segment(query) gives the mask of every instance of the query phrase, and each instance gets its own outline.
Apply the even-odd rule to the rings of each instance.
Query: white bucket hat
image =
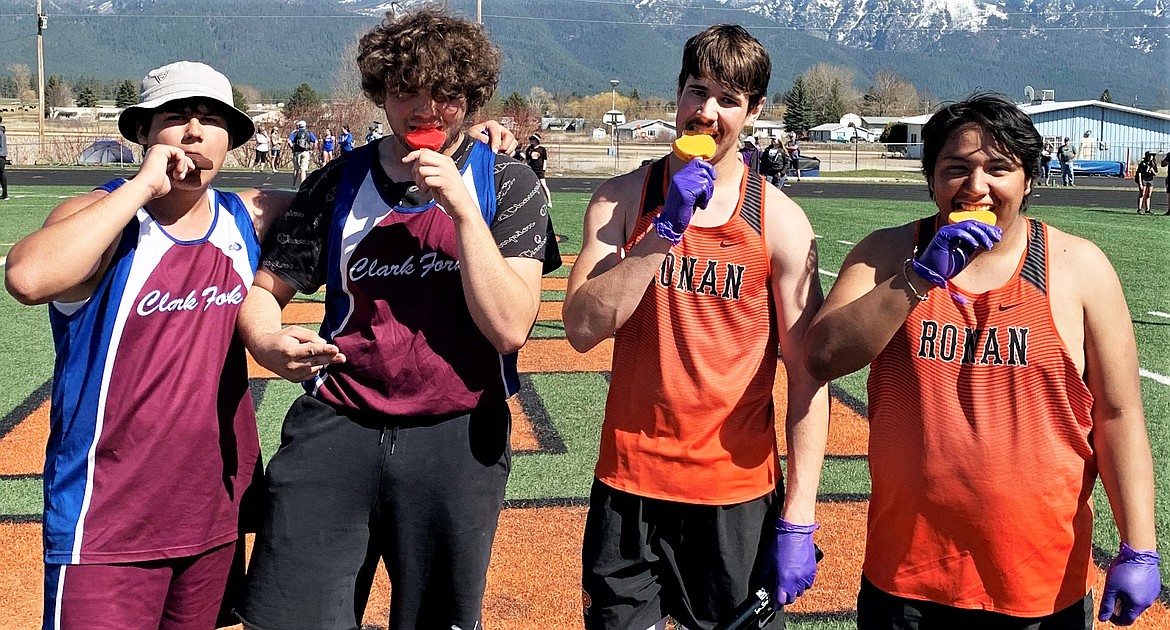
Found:
[[[139,142],[138,133],[139,121],[152,115],[156,109],[172,101],[196,97],[210,99],[223,105],[233,149],[245,144],[256,131],[252,119],[233,105],[232,88],[226,76],[207,65],[199,62],[179,61],[150,71],[141,81],[139,103],[126,108],[119,117],[119,130],[125,138],[135,143]]]

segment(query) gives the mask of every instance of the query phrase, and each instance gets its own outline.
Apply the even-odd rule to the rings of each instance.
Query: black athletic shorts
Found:
[[[858,630],[982,630],[986,629],[1007,630],[1091,630],[1093,626],[1093,596],[1091,591],[1084,599],[1051,615],[1038,618],[1017,617],[989,611],[961,609],[936,603],[900,597],[883,592],[862,575],[858,601]]]
[[[347,630],[360,627],[378,559],[384,559],[392,585],[390,629],[446,630],[479,628],[489,558],[511,462],[509,441],[510,414],[505,401],[454,418],[430,419],[348,417],[307,394],[295,401],[284,421],[280,447],[267,468],[269,506],[252,553],[245,601],[236,611],[247,627],[265,630]]]
[[[724,506],[698,505],[651,499],[616,490],[595,479],[592,487],[583,543],[583,602],[585,626],[588,630],[644,630],[668,616],[689,630],[707,630],[724,621],[762,585],[761,576],[775,518],[783,501],[781,489],[749,502]],[[766,629],[777,630],[784,627],[784,613],[780,611]]]

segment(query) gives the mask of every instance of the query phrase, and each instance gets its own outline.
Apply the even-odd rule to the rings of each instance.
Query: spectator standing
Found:
[[[258,170],[262,171],[268,169],[271,163],[270,150],[271,149],[269,136],[265,133],[263,129],[257,129],[253,137],[255,142],[255,155],[254,162],[251,169],[254,172]]]
[[[1134,180],[1138,187],[1139,195],[1138,199],[1137,214],[1152,214],[1152,193],[1154,180],[1158,172],[1156,160],[1156,152],[1147,151],[1137,166]]]
[[[317,138],[307,127],[306,121],[301,120],[296,123],[294,131],[289,136],[287,142],[292,151],[294,175],[294,188],[299,188],[306,178],[312,165],[313,152],[317,143]]]
[[[353,136],[348,125],[342,125],[342,132],[338,138],[338,145],[341,153],[343,154],[351,152],[354,148],[353,141],[354,141]]]
[[[1164,214],[1164,216],[1170,216],[1170,152],[1167,152],[1164,156],[1160,163],[1161,166],[1167,169],[1166,183],[1167,201],[1167,210]]]
[[[519,387],[513,354],[523,345],[538,313],[542,261],[555,250],[548,240],[548,214],[531,170],[463,132],[464,123],[488,101],[499,80],[500,54],[480,25],[433,8],[387,15],[359,41],[357,59],[365,95],[383,109],[393,135],[359,148],[313,173],[301,188],[270,246],[241,320],[241,335],[259,363],[292,380],[304,380],[307,393],[294,403],[284,422],[282,446],[268,463],[269,512],[253,547],[246,603],[238,611],[248,627],[287,629],[358,628],[378,559],[385,561],[391,584],[391,629],[482,628],[481,611],[490,553],[511,462],[507,398]],[[298,291],[312,293],[325,286],[326,315],[321,334],[333,345],[306,369],[289,367],[306,356],[302,342],[321,338],[300,327],[281,329],[280,308]],[[411,131],[438,130],[446,137],[438,150],[410,148]]]
[[[1045,142],[1044,147],[1041,153],[1039,164],[1040,168],[1038,181],[1038,185],[1051,186],[1051,172],[1050,163],[1052,159],[1052,146],[1050,142]]]
[[[524,162],[532,169],[539,181],[541,188],[544,192],[548,206],[552,207],[551,193],[548,187],[546,179],[546,164],[548,156],[547,149],[541,145],[541,137],[534,133],[529,138],[529,144],[523,151]]]
[[[1057,152],[1057,156],[1061,171],[1062,181],[1062,186],[1075,186],[1073,167],[1073,162],[1076,158],[1076,150],[1071,146],[1069,137],[1064,137],[1063,142]]]
[[[255,132],[251,118],[234,107],[229,79],[205,64],[182,61],[153,70],[142,79],[139,102],[121,112],[117,125],[123,137],[146,148],[137,173],[129,179],[118,178],[56,207],[40,229],[18,242],[8,254],[5,280],[8,290],[23,304],[46,304],[57,352],[44,480],[43,544],[45,567],[45,628],[214,628],[239,537],[240,509],[259,464],[260,448],[244,350],[236,333],[237,316],[257,268],[261,238],[289,204],[290,194],[251,190],[237,194],[211,188],[229,150],[245,145]]]
[[[743,142],[743,146],[740,152],[742,161],[751,173],[756,174],[760,174],[760,164],[761,152],[757,146],[755,138],[749,135]]]
[[[0,117],[0,200],[8,200],[8,183],[5,169],[8,161],[8,150],[6,130],[2,123],[4,118]]]
[[[789,161],[790,167],[795,173],[798,182],[801,182],[800,160],[800,144],[795,132],[790,132],[788,137],[789,139],[785,144],[785,148],[789,155]]]
[[[944,628],[1091,629],[1095,578],[1092,493],[1099,474],[1120,535],[1120,550],[1107,571],[1098,619],[1128,626],[1159,597],[1160,583],[1156,545],[1153,466],[1142,406],[1137,350],[1130,313],[1117,276],[1105,254],[1093,244],[1024,215],[1043,141],[1029,117],[1005,95],[981,94],[937,110],[923,128],[923,171],[937,214],[868,235],[847,256],[838,278],[809,332],[809,369],[818,379],[835,379],[869,365],[869,462],[872,484],[865,555],[857,608],[859,629]],[[965,218],[951,224],[954,212],[992,211],[995,226]],[[1043,471],[1021,483],[1021,471]]]
[[[768,147],[763,150],[760,161],[761,172],[769,183],[780,189],[788,185],[786,181],[789,161],[787,152],[780,142],[779,137],[772,136]]]
[[[768,51],[740,26],[719,23],[686,42],[677,87],[676,130],[713,135],[717,146],[714,157],[684,162],[673,154],[600,185],[586,211],[582,249],[569,277],[564,312],[565,332],[574,348],[582,352],[614,337],[612,374],[583,543],[584,618],[587,630],[638,630],[663,627],[666,616],[691,629],[714,627],[759,588],[766,587],[778,607],[791,603],[813,584],[816,572],[814,543],[816,498],[828,427],[828,386],[811,378],[804,367],[804,333],[821,303],[815,237],[804,212],[793,201],[746,167],[737,151],[739,134],[756,120],[764,104],[771,67]],[[786,407],[787,472],[781,476],[777,454],[774,410]],[[772,395],[779,353],[785,358],[787,405],[776,405]],[[783,611],[766,628],[783,626]]]
[[[272,126],[268,134],[270,142],[270,155],[272,166],[272,172],[275,173],[278,171],[279,161],[282,154],[282,142],[280,142],[281,134],[276,126]]]
[[[331,128],[327,128],[322,139],[322,143],[321,162],[322,166],[328,163],[332,158],[334,154],[336,138],[333,136]]]
[[[382,137],[382,130],[381,123],[373,123],[368,129],[368,131],[365,137],[365,141],[367,144],[371,144]]]

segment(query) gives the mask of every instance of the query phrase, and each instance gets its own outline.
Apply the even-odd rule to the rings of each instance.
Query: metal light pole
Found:
[[[43,31],[47,23],[47,16],[42,14],[42,5],[41,0],[37,0],[36,8],[37,16],[38,93],[38,160],[44,149],[45,121],[44,65],[43,54]]]
[[[852,121],[849,125],[850,129],[851,127],[852,135],[851,140],[853,144],[854,148],[854,171],[858,171],[858,145],[859,141],[858,139],[856,125]]]
[[[476,7],[476,19],[477,23],[481,25],[483,24],[482,15],[482,0],[477,0]]]
[[[611,124],[611,146],[615,161],[614,172],[618,173],[618,160],[616,130],[617,120],[615,115]],[[619,83],[619,80],[610,80],[611,88],[611,112],[616,111],[616,87]]]

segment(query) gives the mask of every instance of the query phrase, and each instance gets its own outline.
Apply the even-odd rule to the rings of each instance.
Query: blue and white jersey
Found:
[[[80,302],[51,304],[49,312],[57,352],[51,403],[51,427],[44,474],[44,541],[46,562],[56,564],[132,562],[196,554],[236,539],[239,501],[252,476],[260,452],[243,347],[235,333],[236,318],[259,263],[259,243],[250,213],[236,194],[208,190],[208,202],[214,217],[205,237],[191,241],[176,240],[142,207],[122,233],[113,260],[90,298]],[[116,179],[100,188],[111,192],[124,182]]]

